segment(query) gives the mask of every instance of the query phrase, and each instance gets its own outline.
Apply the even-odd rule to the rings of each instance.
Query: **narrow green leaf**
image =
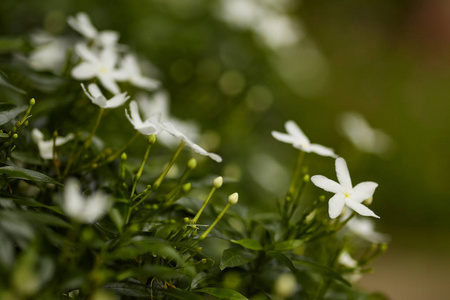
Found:
[[[259,242],[255,240],[251,239],[242,239],[240,240],[231,240],[232,243],[238,244],[248,249],[253,250],[262,250],[263,248]]]
[[[184,275],[175,269],[160,265],[155,265],[147,264],[145,265],[127,270],[121,274],[116,278],[119,280],[123,280],[132,277],[155,277],[161,280],[169,280],[183,277]]]
[[[122,230],[124,223],[124,219],[121,214],[118,208],[113,208],[109,211],[109,215],[111,219],[121,234]]]
[[[295,265],[299,265],[310,269],[311,270],[321,274],[324,276],[330,277],[345,284],[349,286],[351,286],[351,284],[346,280],[338,273],[331,268],[327,266],[322,265],[306,257],[298,257],[298,255],[294,261],[293,259],[293,261]]]
[[[0,125],[6,124],[7,123],[12,120],[19,114],[27,110],[27,106],[15,107],[16,106],[6,105],[1,105],[0,108]],[[2,80],[0,75],[0,85]]]
[[[285,251],[294,249],[299,247],[304,244],[303,240],[289,240],[285,241],[277,242],[271,245],[269,249],[277,251]]]
[[[189,291],[185,291],[180,289],[166,289],[168,290],[163,290],[162,293],[169,297],[171,298],[169,299],[186,300],[203,300],[204,298],[194,293]]]
[[[62,210],[59,207],[55,206],[49,206],[41,203],[31,198],[20,197],[8,198],[4,198],[0,197],[0,199],[6,199],[14,202],[19,205],[23,206],[34,207],[40,207],[48,209],[55,212],[59,214],[63,214]]]
[[[0,174],[5,174],[8,178],[13,179],[19,179],[28,180],[36,182],[49,183],[58,185],[62,185],[62,184],[50,177],[46,175],[39,172],[19,167],[15,166],[6,166],[0,168]]]
[[[248,263],[255,259],[257,257],[253,254],[248,252],[247,250],[239,248],[230,248],[225,250],[224,250],[220,264],[220,269],[223,270],[228,267],[235,267],[243,265]]]
[[[112,283],[104,284],[103,289],[110,291],[116,294],[121,296],[125,296],[150,299],[151,295],[149,291],[144,285],[136,283],[128,282],[114,282]]]
[[[280,252],[272,251],[268,252],[267,251],[267,255],[274,258],[281,263],[290,269],[293,274],[295,274],[299,271],[294,265],[290,258],[288,257],[284,254]]]
[[[240,300],[248,300],[248,298],[247,298],[241,294],[233,290],[224,288],[203,288],[198,290],[194,290],[194,292],[197,292],[206,293],[219,298],[221,299]]]

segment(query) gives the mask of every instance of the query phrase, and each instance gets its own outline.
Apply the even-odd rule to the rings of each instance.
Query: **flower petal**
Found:
[[[309,144],[310,142],[309,140],[303,132],[295,122],[291,120],[290,120],[285,123],[286,132],[287,131],[289,135],[293,136],[298,143],[301,144],[305,144],[303,143]]]
[[[353,189],[352,196],[352,200],[357,202],[360,203],[365,200],[370,198],[374,194],[376,187],[377,189],[378,184],[374,182],[364,182],[357,184]]]
[[[320,155],[324,156],[335,157],[336,159],[337,155],[334,152],[334,150],[330,148],[328,148],[318,144],[310,144],[308,148],[309,152],[313,152]]]
[[[295,139],[290,135],[283,133],[275,131],[272,131],[272,136],[279,141],[286,143],[293,144],[295,141]]]
[[[107,75],[99,74],[98,77],[102,85],[113,94],[119,94],[120,92],[120,90],[117,84],[113,79],[111,76]]]
[[[103,95],[100,90],[98,86],[95,84],[89,84],[88,89],[91,95],[95,98],[100,97],[98,96],[103,96]]]
[[[127,96],[127,94],[126,92],[121,94],[116,95],[112,98],[107,101],[106,109],[107,108],[114,108],[122,105],[131,97]]]
[[[86,62],[83,62],[73,68],[71,72],[72,77],[78,80],[83,80],[92,78],[96,75],[97,71],[95,67],[91,64]]]
[[[346,162],[344,158],[340,157],[338,158],[337,158],[335,163],[337,176],[339,183],[345,188],[348,193],[352,190],[352,185],[350,176]]]
[[[156,80],[147,77],[139,76],[134,76],[136,77],[131,77],[131,78],[130,82],[134,85],[141,88],[151,91],[156,89],[160,86],[160,82]]]
[[[99,63],[99,59],[95,53],[88,48],[86,44],[82,43],[79,43],[75,45],[75,52],[84,60],[92,64],[97,64]]]
[[[341,185],[334,181],[329,179],[324,176],[320,175],[316,175],[311,177],[311,182],[312,180],[313,184],[320,188],[324,189],[326,191],[334,193],[342,193],[343,189]]]
[[[73,178],[69,178],[66,182],[64,188],[64,197],[62,207],[67,214],[72,217],[75,217],[80,214],[84,207],[84,199],[80,193],[80,188],[79,184],[77,180]]]
[[[334,219],[338,217],[341,214],[344,207],[345,202],[344,198],[346,197],[341,193],[334,195],[333,197],[329,199],[329,206],[328,210],[330,218]]]
[[[346,206],[347,206],[359,214],[365,216],[371,216],[377,218],[381,218],[374,213],[374,212],[364,205],[355,201],[350,198],[345,198],[345,202]]]

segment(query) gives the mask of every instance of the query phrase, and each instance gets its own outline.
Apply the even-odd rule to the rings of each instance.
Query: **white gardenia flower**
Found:
[[[75,46],[76,53],[84,60],[72,69],[72,76],[78,80],[87,80],[96,77],[99,79],[101,84],[107,89],[114,94],[119,94],[120,91],[116,81],[122,81],[127,79],[127,73],[122,70],[116,69],[117,60],[118,60],[117,52],[113,49],[109,48],[105,48],[98,53],[91,50],[83,43],[80,43]]]
[[[190,147],[192,149],[197,153],[201,155],[210,157],[212,159],[217,162],[222,162],[222,158],[218,155],[207,151],[198,145],[196,144],[191,140],[184,134],[174,127],[170,122],[166,121],[162,121],[161,124],[164,130],[168,132],[174,136],[180,139],[185,142],[186,146]]]
[[[83,12],[79,12],[75,17],[69,16],[67,21],[70,26],[88,39],[92,40],[96,43],[106,48],[111,48],[115,47],[118,41],[119,37],[118,32],[109,30],[99,32],[93,25],[88,15]]]
[[[286,143],[292,144],[296,148],[308,153],[313,152],[322,156],[337,157],[333,149],[325,147],[321,145],[317,144],[311,144],[310,141],[294,121],[290,120],[285,123],[285,128],[288,134],[275,131],[272,131],[272,136],[279,141]]]
[[[350,282],[355,283],[361,279],[362,275],[360,271],[358,266],[358,262],[354,259],[351,256],[348,252],[344,250],[339,256],[338,260],[339,264],[340,264],[350,269],[354,269],[352,273],[348,273],[344,274],[344,278]]]
[[[371,127],[361,114],[354,112],[347,112],[341,116],[339,124],[343,133],[351,142],[355,147],[362,151],[379,155],[385,154],[392,146],[392,139],[382,131]]]
[[[80,193],[80,189],[79,182],[75,179],[69,178],[66,183],[64,189],[64,198],[62,203],[62,207],[65,213],[70,217],[82,223],[92,223],[104,214],[109,208],[111,204],[108,196],[99,191],[89,196],[85,197]]]
[[[38,145],[40,156],[44,159],[49,160],[53,158],[53,145],[54,143],[52,139],[50,140],[44,140],[44,135],[39,129],[35,128],[32,131],[32,138],[34,142]],[[56,147],[64,144],[70,140],[74,137],[73,134],[70,134],[65,137],[57,137],[55,143]]]
[[[373,221],[369,219],[365,218],[359,218],[355,217],[348,222],[345,227],[352,233],[363,239],[373,243],[383,243],[389,241],[389,236],[375,231],[375,225]]]
[[[159,87],[160,86],[160,82],[154,79],[148,77],[144,77],[141,73],[137,59],[134,55],[128,54],[122,59],[121,64],[122,70],[127,74],[129,82],[135,86],[151,91]]]
[[[161,120],[166,120],[173,124],[177,128],[181,128],[183,132],[194,140],[198,140],[200,136],[200,130],[196,122],[191,120],[183,120],[175,118],[170,115],[170,106],[168,93],[164,91],[158,91],[150,97],[145,93],[141,93],[137,98],[138,103],[145,118],[150,118],[154,114],[159,114]],[[163,144],[168,147],[176,147],[179,143],[177,138],[167,132],[164,131],[159,134],[158,139]]]
[[[130,112],[126,111],[126,116],[135,129],[145,135],[158,134],[163,130],[160,121],[160,114],[156,113],[151,115],[144,121],[141,119],[137,102],[133,100],[130,103]]]
[[[126,92],[113,96],[111,99],[107,100],[106,98],[101,92],[99,88],[96,84],[89,84],[88,89],[85,88],[84,84],[81,84],[83,90],[86,95],[92,102],[93,103],[103,108],[114,108],[122,105],[130,98],[128,97]]]
[[[67,51],[69,47],[68,43],[65,39],[61,38],[56,38],[45,32],[39,32],[31,35],[31,40],[35,47],[31,52],[27,60],[30,67],[38,71],[50,71],[56,74],[60,74],[63,68],[66,61]]]
[[[350,176],[346,162],[343,158],[340,157],[335,160],[337,176],[339,183],[329,179],[321,175],[316,175],[311,177],[311,181],[317,186],[329,192],[336,193],[329,201],[329,214],[332,219],[337,218],[342,212],[345,205],[359,214],[365,216],[370,216],[380,218],[374,212],[361,203],[365,200],[371,198],[378,184],[374,182],[364,182],[357,184],[354,188],[352,185]]]

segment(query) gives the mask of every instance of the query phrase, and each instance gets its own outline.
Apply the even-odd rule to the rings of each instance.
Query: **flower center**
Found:
[[[350,198],[350,194],[347,192],[344,193],[345,198]]]
[[[103,67],[101,67],[99,71],[101,74],[106,74],[107,72],[107,68]]]

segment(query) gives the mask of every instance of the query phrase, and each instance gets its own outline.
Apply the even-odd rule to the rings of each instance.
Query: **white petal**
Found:
[[[102,74],[98,77],[102,85],[113,94],[119,94],[120,92],[120,90],[117,84],[112,78],[111,76]]]
[[[91,95],[95,98],[100,97],[98,96],[103,96],[102,92],[101,91],[97,85],[95,84],[89,84],[88,89]]]
[[[100,217],[105,213],[109,206],[108,196],[107,196],[100,192],[96,192],[96,193],[90,196],[86,199],[85,207],[84,208],[83,218],[86,223],[91,223],[93,222]]]
[[[286,143],[293,144],[295,141],[294,137],[293,137],[290,135],[283,133],[275,131],[272,131],[272,136],[279,141]]]
[[[311,177],[311,181],[312,181],[314,185],[323,189],[326,191],[334,193],[342,193],[343,189],[341,185],[334,181],[329,179],[324,176],[320,175],[316,175]]]
[[[82,12],[81,12],[77,14],[75,18],[70,16],[69,18],[68,16],[68,22],[71,27],[86,37],[91,39],[95,37],[97,33],[97,31],[93,25],[92,24],[87,14]]]
[[[116,95],[112,98],[107,101],[107,103],[106,107],[109,108],[114,108],[123,105],[129,98],[129,96],[125,96],[128,94],[126,92],[121,94]]]
[[[51,140],[49,141],[40,141],[38,144],[39,151],[40,155],[43,159],[49,160],[53,158],[53,141]]]
[[[119,37],[119,33],[115,31],[108,30],[100,32],[98,39],[103,46],[106,47],[113,47],[117,44]]]
[[[39,142],[44,140],[44,136],[42,132],[38,129],[37,128],[33,128],[32,133],[32,138],[35,143],[38,144]]]
[[[371,216],[377,218],[381,218],[378,216],[371,210],[367,207],[362,204],[355,201],[350,198],[345,198],[345,204],[353,210],[359,214],[365,216]]]
[[[309,150],[309,152],[313,152],[320,155],[325,156],[333,157],[337,157],[337,155],[335,154],[333,149],[325,147],[321,145],[317,144],[312,144],[307,147]]]
[[[105,48],[100,54],[100,60],[102,65],[109,69],[113,70],[117,62],[117,54],[114,49],[110,48]]]
[[[84,208],[84,199],[80,193],[80,188],[79,184],[77,180],[70,177],[66,182],[64,187],[64,191],[63,208],[66,213],[72,217],[79,215]]]
[[[348,193],[352,190],[352,185],[350,176],[346,162],[342,157],[338,157],[340,158],[337,158],[335,163],[337,176],[339,183],[345,188]]]
[[[160,82],[156,80],[146,77],[138,76],[140,77],[134,76],[136,77],[132,77],[130,82],[134,85],[141,88],[146,89],[150,91],[157,89],[160,85]]]
[[[66,137],[62,137],[58,136],[55,141],[56,146],[59,146],[64,144],[75,137],[74,136],[73,134],[68,134]]]
[[[89,79],[93,78],[96,74],[97,70],[95,66],[91,64],[86,62],[83,62],[73,68],[71,72],[72,77],[78,80],[82,80]]]
[[[79,43],[75,45],[75,50],[78,55],[84,60],[93,64],[97,64],[99,63],[99,59],[96,54],[87,47],[86,44],[82,43]]]
[[[290,120],[285,123],[285,127],[288,133],[289,134],[294,137],[299,144],[309,144],[310,142],[309,140],[303,132],[299,127],[294,121]]]
[[[134,55],[130,54],[129,54],[125,56],[122,61],[121,64],[124,70],[126,70],[126,71],[130,77],[133,76],[140,75],[140,71],[138,65],[137,60]]]
[[[329,206],[328,210],[330,218],[334,219],[338,217],[341,214],[344,207],[345,202],[344,198],[346,197],[341,193],[334,195],[333,197],[329,199]]]
[[[352,196],[351,194],[351,196],[353,201],[359,202],[360,203],[365,200],[370,198],[374,194],[376,187],[377,189],[378,184],[374,182],[363,182],[358,184],[353,188]]]

